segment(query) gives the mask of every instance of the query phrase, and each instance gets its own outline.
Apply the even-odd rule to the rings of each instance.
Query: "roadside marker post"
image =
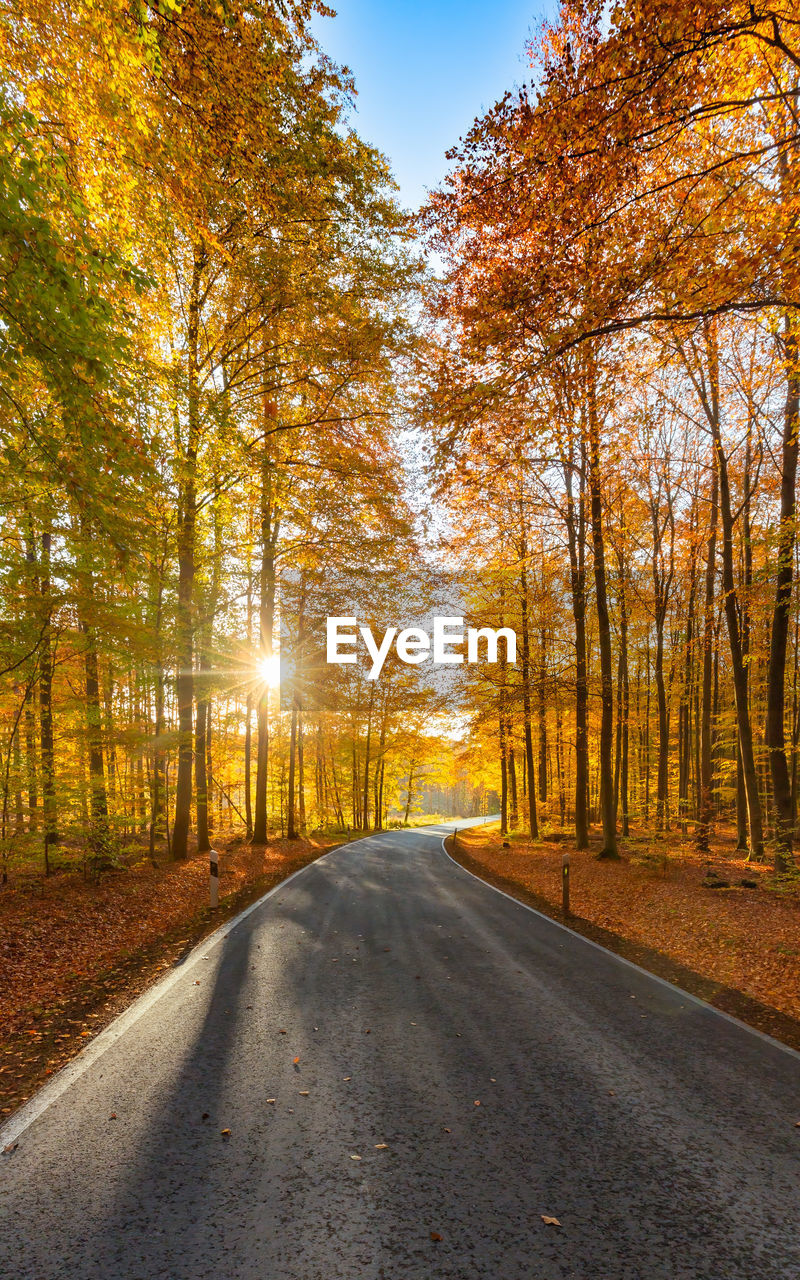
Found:
[[[569,853],[564,853],[562,857],[562,909],[564,917],[570,915],[570,857]]]
[[[219,906],[219,857],[218,852],[212,849],[209,855],[210,859],[209,864],[210,905],[213,910]]]

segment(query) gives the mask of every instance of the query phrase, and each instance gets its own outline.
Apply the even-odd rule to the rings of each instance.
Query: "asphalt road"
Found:
[[[450,861],[440,847],[441,829],[383,834],[338,850],[275,891],[220,941],[193,954],[176,980],[18,1136],[18,1147],[0,1163],[0,1275],[11,1280],[235,1280],[440,1280],[598,1280],[799,1280],[800,1267],[800,1058],[486,887]]]

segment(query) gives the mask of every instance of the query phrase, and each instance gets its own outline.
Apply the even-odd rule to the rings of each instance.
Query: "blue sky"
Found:
[[[529,78],[524,46],[544,14],[553,15],[557,0],[430,0],[328,0],[337,11],[336,19],[317,18],[314,25],[321,45],[336,62],[347,65],[354,74],[358,95],[353,124],[361,136],[389,156],[404,205],[415,208],[425,199],[425,188],[437,186],[446,171],[445,151],[465,133],[475,116],[489,108],[508,88]]]

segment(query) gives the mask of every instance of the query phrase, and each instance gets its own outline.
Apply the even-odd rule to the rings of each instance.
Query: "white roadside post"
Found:
[[[212,849],[209,854],[210,892],[210,905],[212,909],[218,908],[219,902],[219,871],[218,852]]]

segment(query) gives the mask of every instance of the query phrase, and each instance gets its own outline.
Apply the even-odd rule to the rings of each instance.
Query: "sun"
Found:
[[[269,687],[277,687],[280,683],[280,657],[276,653],[270,656],[262,658],[258,664],[258,670],[261,680]]]

